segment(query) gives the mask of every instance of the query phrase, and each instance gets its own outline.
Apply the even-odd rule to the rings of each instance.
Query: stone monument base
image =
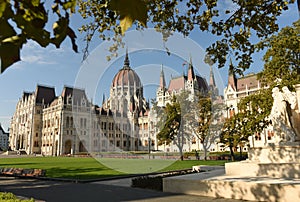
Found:
[[[300,179],[300,163],[262,163],[250,162],[246,160],[247,161],[238,162],[226,163],[225,166],[226,175],[231,176],[239,176],[244,177],[242,176],[251,177],[260,177],[281,178],[291,178]]]
[[[300,179],[300,146],[298,142],[289,143],[282,143],[278,145],[270,144],[268,146],[264,147],[250,148],[248,152],[248,159],[244,161],[238,162],[226,163],[225,165],[226,175],[235,175],[253,177],[262,176],[260,177],[283,178],[291,178]]]
[[[272,144],[267,145],[269,146],[263,147],[259,147],[249,148],[248,151],[248,157],[249,161],[253,162],[270,163],[300,163],[300,143],[298,142],[286,142],[284,143],[279,143],[278,145]]]
[[[196,195],[227,198],[255,201],[268,201],[275,202],[279,201],[296,202],[300,201],[300,147],[299,143],[284,143],[286,144],[273,145],[269,145],[265,147],[253,148],[249,148],[249,159],[239,162],[226,163],[223,169],[223,173],[219,170],[213,170],[207,173],[205,172],[197,174],[167,178],[163,179],[163,191],[168,192],[189,194]]]
[[[275,178],[254,177],[229,176],[218,173],[214,174],[215,170],[207,173],[205,172],[194,174],[164,178],[163,181],[163,191],[166,192],[187,194],[220,198],[225,198],[252,201],[284,202],[300,202],[300,180]]]

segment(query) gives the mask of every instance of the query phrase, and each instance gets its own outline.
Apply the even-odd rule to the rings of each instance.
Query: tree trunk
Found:
[[[242,146],[240,146],[240,160],[242,160]]]
[[[207,158],[207,148],[205,147],[203,147],[204,151],[204,159],[206,162]]]
[[[178,143],[178,147],[180,154],[180,158],[182,162],[184,160],[183,149],[183,140],[184,136],[183,138],[183,132],[181,128],[179,132],[180,134],[179,135],[179,139],[180,139]]]
[[[233,146],[228,147],[230,148],[231,161],[235,161],[234,153],[233,148]]]

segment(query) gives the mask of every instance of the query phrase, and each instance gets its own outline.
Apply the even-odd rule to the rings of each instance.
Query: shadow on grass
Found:
[[[51,168],[48,168],[46,172],[46,177],[56,178],[75,179],[73,180],[81,179],[79,180],[86,179],[92,179],[105,178],[118,176],[122,176],[126,175],[126,174],[103,167],[95,168],[64,168],[55,167]]]
[[[21,163],[15,162],[17,163],[3,163],[5,164],[1,163],[0,164],[0,168],[9,167],[19,167],[25,165],[25,166],[30,165],[34,165],[38,163],[33,163],[27,162]]]

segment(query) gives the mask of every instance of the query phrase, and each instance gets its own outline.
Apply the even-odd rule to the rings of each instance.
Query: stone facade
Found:
[[[22,98],[20,98],[17,104],[16,109],[11,121],[10,130],[10,134],[9,138],[10,148],[15,151],[23,151],[29,154],[37,153],[41,153],[42,137],[42,131],[43,123],[42,119],[43,113],[43,107],[51,103],[55,97],[55,93],[54,88],[45,86],[37,85],[35,92],[23,92]]]
[[[213,98],[214,102],[223,102],[222,96],[219,96],[218,89],[215,83],[215,80],[212,68],[210,70],[210,74],[209,85],[204,78],[199,75],[195,74],[191,59],[188,67],[187,75],[183,75],[181,76],[172,78],[169,82],[168,87],[166,84],[163,68],[162,66],[160,77],[160,85],[157,90],[156,95],[156,101],[158,107],[166,107],[167,103],[171,103],[171,99],[175,96],[179,95],[184,91],[188,92],[189,96],[188,99],[191,101],[196,101],[199,94],[206,96],[210,95]],[[183,151],[185,152],[199,150],[203,150],[203,145],[201,144],[199,139],[189,127],[184,126],[183,145]],[[167,152],[179,152],[178,147],[175,143],[172,143],[168,145],[161,145],[157,147],[158,149]],[[157,124],[158,120],[154,118],[153,120],[154,124]],[[156,131],[157,134],[160,131]]]
[[[263,86],[257,78],[257,74],[250,74],[240,78],[236,78],[233,72],[229,70],[228,84],[224,91],[224,101],[227,108],[226,112],[225,117],[231,117],[233,114],[238,113],[238,109],[237,105],[242,98],[257,92],[263,88],[268,88],[268,86]],[[257,133],[250,137],[249,142],[251,147],[262,147],[267,145],[270,143],[275,143],[277,140],[273,130],[273,126],[270,126],[264,129],[261,133]],[[291,112],[293,113],[291,119],[294,128],[299,135],[300,130],[299,121],[300,123],[299,110],[298,108]],[[298,103],[300,99],[300,84],[295,86],[296,94],[298,98]],[[244,147],[244,152],[248,148]],[[297,137],[299,141],[300,137]],[[299,107],[299,102],[298,105]]]
[[[175,144],[158,146],[156,136],[159,131],[156,126],[157,118],[153,110],[150,110],[149,104],[143,96],[143,87],[139,77],[136,73],[130,66],[128,54],[126,53],[123,67],[117,72],[112,81],[110,89],[110,95],[107,99],[103,96],[102,106],[100,107],[89,101],[84,90],[66,86],[65,85],[60,95],[56,96],[55,89],[52,87],[38,85],[35,91],[30,93],[24,92],[16,107],[11,123],[10,148],[15,151],[22,151],[28,154],[39,154],[55,156],[60,155],[90,153],[95,153],[111,151],[140,151],[163,150],[167,152],[175,152],[179,150]],[[161,108],[171,101],[172,95],[177,95],[183,91],[188,91],[190,101],[194,100],[195,96],[200,93],[206,95],[211,91],[213,96],[218,96],[218,90],[215,85],[212,69],[209,86],[203,77],[195,74],[192,64],[190,62],[187,74],[171,79],[167,88],[162,68],[160,78],[160,85],[157,91],[156,101]],[[185,140],[184,151],[189,151],[202,149],[198,138],[191,133]]]
[[[5,132],[2,126],[1,125],[0,123],[0,150],[8,150],[9,137],[9,133]]]
[[[24,92],[22,97],[18,102],[11,123],[10,148],[15,151],[22,151],[28,154],[40,153],[44,155],[57,155],[106,152],[107,151],[151,150],[155,148],[156,141],[153,133],[149,137],[149,121],[148,117],[149,111],[149,105],[143,96],[143,88],[137,74],[130,68],[128,54],[126,54],[124,65],[113,79],[110,91],[110,96],[107,100],[103,99],[102,107],[93,104],[88,100],[84,90],[76,88],[65,86],[59,96],[55,96],[55,88],[38,85],[35,92],[28,93]],[[148,142],[151,142],[150,148]]]
[[[179,94],[183,91],[188,91],[189,93],[189,99],[192,101],[197,94],[201,94],[205,95],[207,94],[209,90],[209,86],[204,78],[200,76],[195,74],[193,66],[191,61],[190,61],[188,69],[187,75],[184,75],[177,77],[172,78],[169,83],[168,88],[166,85],[163,68],[162,66],[160,77],[160,85],[158,89],[157,88],[156,96],[157,106],[162,107],[166,106],[166,104],[171,102],[172,97]],[[216,93],[218,91],[214,82],[214,78],[210,80],[214,84],[210,84],[210,88],[212,88],[213,88]],[[211,74],[211,77],[213,77],[213,74]],[[211,85],[214,85],[214,87],[211,87]]]

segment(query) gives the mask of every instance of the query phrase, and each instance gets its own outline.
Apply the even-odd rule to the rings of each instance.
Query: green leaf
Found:
[[[59,48],[61,43],[63,42],[67,35],[68,27],[69,29],[68,24],[69,22],[67,18],[60,18],[58,21],[53,24],[53,29],[55,37],[51,39],[51,42],[57,47],[55,48]]]
[[[122,34],[130,27],[131,27],[134,21],[136,20],[140,22],[144,27],[146,27],[147,21],[147,7],[145,1],[141,0],[111,0],[108,6],[112,10],[116,11],[120,16],[120,25],[122,30]]]
[[[78,53],[78,47],[76,43],[76,39],[75,41],[76,37],[75,33],[69,26],[67,29],[67,34],[68,36],[71,40],[72,45],[72,49],[77,53]]]
[[[20,61],[20,50],[22,46],[23,43],[20,42],[20,37],[16,36],[15,36],[8,38],[1,42],[0,45],[0,50],[1,68],[1,74],[5,70],[10,66],[15,63],[15,62]]]
[[[7,5],[7,1],[6,0],[2,1],[4,0],[1,0],[0,5],[0,19],[3,15]]]

